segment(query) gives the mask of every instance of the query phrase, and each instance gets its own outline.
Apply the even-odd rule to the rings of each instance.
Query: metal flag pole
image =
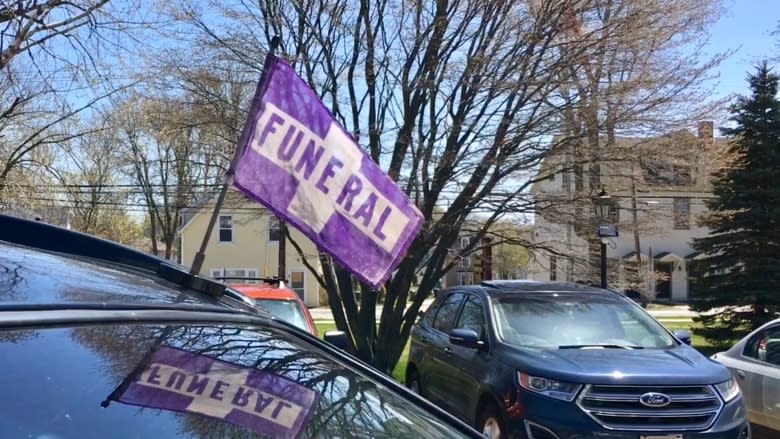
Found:
[[[233,157],[231,161],[213,211],[210,219],[199,250],[195,256],[190,270],[190,274],[199,275],[201,269],[205,258],[206,249],[215,224],[226,195],[229,186],[233,181],[236,167],[238,161],[241,156],[249,134],[252,121],[248,117],[247,119]],[[254,110],[259,103],[265,90],[265,79],[271,63],[275,57],[275,52],[279,44],[280,40],[279,36],[274,36],[271,40],[264,65],[262,73],[251,104],[249,114],[254,114]]]

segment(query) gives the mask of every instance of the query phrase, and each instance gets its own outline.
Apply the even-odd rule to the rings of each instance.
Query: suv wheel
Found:
[[[492,405],[488,405],[483,409],[479,418],[478,429],[486,438],[493,439],[505,439],[506,437],[503,421],[498,413],[498,410]]]

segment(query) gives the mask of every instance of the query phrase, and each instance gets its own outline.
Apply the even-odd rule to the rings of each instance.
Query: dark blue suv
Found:
[[[524,281],[494,281],[475,286],[457,287],[441,292],[413,330],[406,384],[425,397],[480,429],[489,438],[562,439],[748,439],[751,434],[744,403],[738,387],[727,369],[705,357],[671,333],[631,300],[620,294],[581,285]]]

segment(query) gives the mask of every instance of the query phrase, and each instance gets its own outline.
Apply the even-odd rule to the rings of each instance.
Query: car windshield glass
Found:
[[[338,361],[317,347],[279,328],[223,325],[124,325],[118,326],[96,326],[0,331],[0,374],[3,378],[3,391],[0,395],[0,437],[59,438],[265,438],[270,437],[301,438],[446,438],[467,437],[464,432],[379,382]]]
[[[295,301],[267,299],[255,299],[255,303],[263,308],[273,315],[307,331],[310,330],[299,303]]]
[[[492,307],[498,334],[501,339],[510,344],[528,347],[555,348],[666,348],[674,345],[675,341],[663,327],[631,302],[589,295],[585,297],[579,294],[555,293],[544,294],[526,294],[500,298],[493,301]]]

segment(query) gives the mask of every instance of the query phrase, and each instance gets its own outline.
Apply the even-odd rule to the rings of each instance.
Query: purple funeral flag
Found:
[[[268,67],[259,101],[253,104],[235,171],[234,185],[300,230],[363,281],[377,289],[396,267],[421,226],[422,215],[405,194],[360,148],[333,117],[311,88],[281,59],[273,58]]]
[[[317,392],[281,376],[221,361],[208,357],[165,346],[156,350],[138,377],[130,383],[117,400],[126,404],[201,415],[244,427],[254,432],[276,438],[296,438],[306,422],[318,399]]]

